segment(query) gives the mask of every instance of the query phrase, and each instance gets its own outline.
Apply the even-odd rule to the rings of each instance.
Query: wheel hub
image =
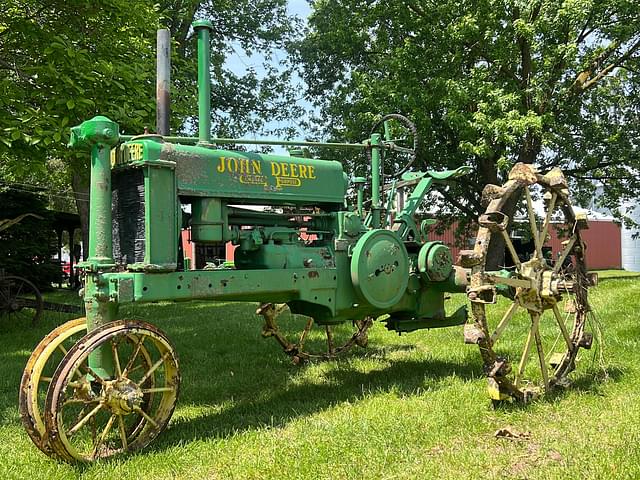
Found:
[[[105,405],[115,414],[125,415],[132,412],[142,404],[143,398],[142,390],[131,380],[124,378],[106,382],[103,394]]]

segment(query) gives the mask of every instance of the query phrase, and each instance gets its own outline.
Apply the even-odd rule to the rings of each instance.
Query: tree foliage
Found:
[[[211,35],[212,125],[215,133],[220,136],[241,136],[247,133],[290,134],[292,129],[274,127],[274,122],[289,120],[301,114],[296,102],[297,92],[291,88],[291,70],[278,60],[276,52],[282,49],[295,35],[299,20],[287,15],[287,0],[240,0],[233,2],[219,0],[161,1],[159,8],[163,23],[171,32],[176,44],[172,74],[175,79],[175,93],[171,95],[179,101],[173,110],[181,110],[175,119],[178,130],[187,131],[197,125],[196,68],[196,46],[190,26],[193,20],[200,18],[209,18],[214,25]],[[242,69],[230,69],[230,61],[242,64]]]
[[[9,0],[0,6],[0,106],[7,114],[0,119],[0,153],[34,159],[34,152],[40,152],[40,159],[70,156],[66,146],[69,127],[97,114],[107,115],[121,125],[122,131],[141,134],[145,126],[153,129],[155,121],[155,30],[160,26],[168,26],[175,41],[174,58],[174,128],[186,132],[194,126],[188,120],[197,110],[195,79],[195,44],[190,24],[197,18],[209,18],[213,21],[212,56],[214,123],[219,129],[243,132],[260,129],[268,120],[285,118],[291,111],[286,84],[289,74],[274,66],[262,73],[251,67],[244,75],[234,74],[225,65],[225,60],[240,48],[247,54],[259,52],[269,60],[274,49],[281,47],[294,27],[286,13],[286,0],[237,1],[171,1],[161,2],[112,0],[98,4],[82,0],[37,2]]]
[[[154,55],[149,33],[158,23],[158,16],[148,2],[107,1],[99,4],[78,0],[66,1],[28,2],[9,0],[0,6],[0,93],[1,108],[8,113],[0,118],[0,147],[7,156],[28,158],[25,168],[33,169],[48,158],[57,157],[68,158],[70,154],[66,147],[70,127],[99,113],[107,114],[129,131],[141,132],[144,126],[152,124],[153,98],[148,94],[153,88]]]
[[[442,0],[401,0],[394,2],[355,0],[316,0],[304,40],[297,43],[292,51],[303,67],[309,96],[319,108],[317,123],[321,132],[331,138],[359,140],[381,113],[402,112],[414,118],[423,137],[419,166],[435,169],[474,165],[476,174],[463,178],[439,206],[443,215],[477,218],[482,209],[480,192],[486,183],[500,183],[515,161],[535,163],[544,171],[558,165],[569,175],[580,199],[586,203],[594,191],[594,182],[605,185],[600,204],[614,209],[622,199],[638,197],[640,161],[639,139],[640,35],[640,13],[635,0]]]
[[[139,134],[147,127],[154,132],[155,116],[155,50],[156,28],[168,26],[174,39],[172,83],[172,127],[174,133],[192,133],[197,125],[196,55],[191,24],[196,18],[210,18],[215,25],[212,37],[212,82],[213,128],[221,135],[238,135],[267,128],[271,120],[281,120],[297,114],[292,91],[286,88],[290,73],[277,65],[261,69],[249,67],[245,73],[233,73],[225,62],[230,55],[258,53],[268,61],[275,48],[280,48],[294,30],[295,22],[290,21],[286,11],[286,0],[229,1],[223,0],[171,0],[156,2],[145,0],[110,0],[99,2],[80,0],[8,0],[0,3],[0,108],[5,114],[0,117],[0,180],[38,184],[64,192],[62,198],[69,193],[64,187],[72,185],[86,240],[88,220],[88,158],[66,149],[70,127],[99,114],[107,116],[118,123],[124,133]]]

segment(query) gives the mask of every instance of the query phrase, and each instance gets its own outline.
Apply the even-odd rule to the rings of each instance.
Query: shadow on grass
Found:
[[[282,427],[295,418],[309,415],[343,402],[356,402],[365,398],[373,393],[384,392],[393,392],[399,395],[412,395],[427,387],[430,391],[442,384],[441,380],[454,376],[465,379],[471,379],[478,375],[479,365],[461,364],[436,360],[419,361],[405,360],[397,360],[384,368],[364,373],[349,367],[343,368],[339,365],[327,372],[322,383],[306,382],[299,384],[282,385],[266,391],[257,386],[252,394],[239,401],[234,402],[233,406],[214,413],[207,413],[196,418],[174,420],[165,434],[154,443],[153,450],[161,450],[170,448],[184,441],[206,438],[223,438],[264,426],[275,427]]]
[[[436,390],[445,386],[455,378],[466,380],[483,377],[481,363],[475,351],[453,360],[428,355],[411,344],[389,342],[385,347],[375,347],[377,340],[391,337],[379,327],[372,329],[372,347],[352,353],[326,367],[313,363],[303,366],[294,366],[273,340],[262,340],[260,332],[262,320],[255,315],[255,304],[244,304],[192,302],[188,303],[162,303],[122,308],[120,318],[136,318],[150,322],[163,329],[174,343],[180,359],[183,380],[177,415],[168,428],[150,447],[149,451],[163,451],[190,440],[206,438],[225,438],[265,426],[280,427],[298,418],[313,414],[343,402],[356,402],[378,392],[391,392],[398,395],[413,395],[422,390]],[[6,412],[0,424],[19,424],[17,409],[18,387],[22,370],[31,350],[43,336],[67,318],[49,318],[33,329],[9,329],[0,335],[0,412]],[[594,375],[582,375],[574,383],[579,390],[591,391],[598,384]],[[608,376],[615,381],[623,375],[622,369],[611,369]],[[444,357],[449,352],[440,345],[439,356]],[[189,407],[196,407],[195,413],[189,411]],[[362,371],[361,364],[366,364],[366,371]],[[181,407],[187,414],[180,416]],[[553,401],[554,396],[541,401]],[[524,408],[513,405],[506,408]]]
[[[529,403],[493,402],[495,410],[507,412],[525,410],[529,409],[532,404],[547,404],[554,403],[578,392],[585,393],[594,396],[603,396],[602,388],[609,383],[621,381],[628,369],[615,366],[614,367],[598,368],[593,367],[584,372],[578,374],[571,377],[571,384],[567,387],[557,387],[550,392],[540,397]]]

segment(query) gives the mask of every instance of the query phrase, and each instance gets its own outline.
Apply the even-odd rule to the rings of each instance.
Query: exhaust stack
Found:
[[[170,72],[171,68],[170,45],[171,47],[170,32],[168,29],[159,29],[157,32],[157,69],[156,92],[156,130],[159,135],[166,136],[170,135]]]

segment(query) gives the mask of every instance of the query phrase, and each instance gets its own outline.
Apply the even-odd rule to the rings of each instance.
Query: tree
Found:
[[[196,68],[196,45],[193,39],[194,34],[190,27],[192,22],[199,18],[207,18],[213,23],[211,68],[212,84],[212,127],[217,136],[242,136],[249,132],[254,133],[292,135],[295,130],[287,126],[280,128],[273,126],[277,122],[283,122],[300,117],[301,111],[297,104],[297,91],[291,87],[292,70],[285,67],[285,63],[277,59],[277,53],[296,36],[300,21],[287,13],[287,0],[239,0],[232,2],[216,0],[173,1],[159,2],[159,13],[162,17],[162,23],[170,30],[176,46],[174,50],[172,75],[175,91],[172,97],[178,101],[171,110],[179,113],[173,121],[177,130],[190,133],[197,121]],[[245,66],[244,72],[233,71],[228,64],[229,58],[245,63],[244,56],[251,57],[250,64]]]
[[[212,18],[215,26],[212,68],[214,86],[212,93],[214,128],[221,134],[239,134],[260,129],[270,120],[286,118],[292,111],[291,93],[285,88],[289,73],[273,67],[261,75],[252,68],[244,75],[232,74],[223,63],[233,51],[230,42],[249,52],[261,51],[265,56],[281,45],[295,27],[286,14],[286,0],[190,1],[166,1],[162,2],[113,0],[98,2],[48,0],[44,2],[8,0],[0,4],[0,109],[7,114],[0,116],[0,175],[3,180],[42,184],[46,186],[71,184],[81,216],[85,246],[88,238],[88,158],[66,149],[70,127],[98,114],[106,115],[119,124],[122,131],[131,134],[143,133],[145,127],[155,130],[155,30],[162,25],[170,27],[176,43],[174,58],[172,122],[175,132],[191,132],[197,123],[194,114],[197,110],[195,54],[190,25],[195,18]]]
[[[0,120],[0,157],[13,178],[20,179],[26,176],[48,179],[50,164],[58,159],[65,160],[56,174],[65,177],[72,184],[86,239],[88,218],[88,158],[66,149],[70,127],[105,111],[127,131],[142,133],[144,126],[153,124],[153,98],[147,93],[153,90],[154,55],[150,32],[158,25],[158,16],[149,2],[108,1],[99,5],[80,1],[19,2],[11,0],[2,4],[0,15],[0,48],[1,68],[0,87],[2,108],[9,113]]]
[[[377,115],[398,111],[414,118],[423,137],[418,165],[434,169],[473,165],[476,173],[460,179],[457,186],[448,191],[438,208],[442,217],[474,219],[483,211],[480,194],[486,183],[501,183],[514,162],[536,163],[543,171],[559,165],[566,173],[581,202],[590,198],[597,182],[605,186],[600,205],[615,209],[621,200],[638,196],[640,163],[639,136],[640,102],[640,13],[634,0],[526,0],[404,0],[393,2],[354,0],[319,0],[314,3],[305,38],[291,50],[303,68],[309,96],[319,108],[318,127],[327,137],[360,140]]]

